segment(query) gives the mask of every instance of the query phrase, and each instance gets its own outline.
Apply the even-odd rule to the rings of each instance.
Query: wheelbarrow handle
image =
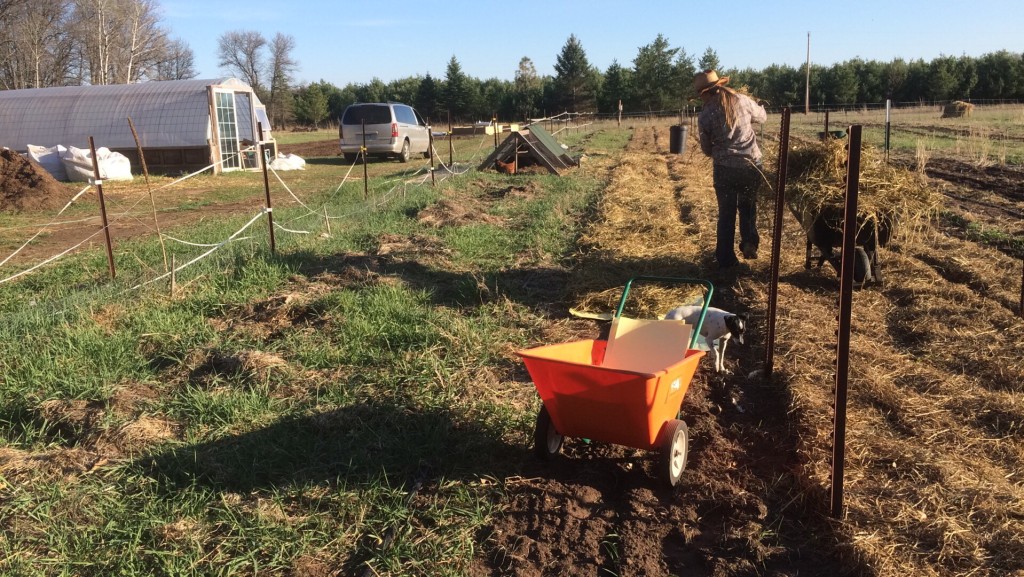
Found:
[[[618,307],[614,316],[619,317],[621,316],[625,306],[629,292],[634,282],[640,281],[673,284],[684,284],[701,285],[707,290],[703,300],[703,304],[700,316],[692,334],[688,348],[691,349],[696,345],[696,341],[701,329],[714,289],[712,283],[705,279],[700,279],[677,277],[637,276],[628,280],[624,288]]]

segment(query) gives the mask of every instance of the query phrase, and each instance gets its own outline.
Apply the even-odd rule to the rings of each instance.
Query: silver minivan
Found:
[[[408,162],[414,153],[429,157],[430,128],[415,109],[405,104],[388,102],[389,103],[358,103],[349,105],[344,111],[339,126],[340,148],[346,160],[350,162],[354,161],[365,141],[367,155],[379,155],[398,158],[402,162]]]

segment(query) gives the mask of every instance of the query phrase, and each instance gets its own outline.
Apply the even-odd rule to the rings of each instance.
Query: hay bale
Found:
[[[939,200],[922,176],[885,162],[874,148],[866,146],[862,149],[858,197],[858,222],[888,223],[890,229],[895,230],[898,222],[901,231],[918,230],[923,223],[934,218],[937,213]],[[820,142],[798,142],[790,153],[786,195],[789,208],[805,228],[818,214],[842,212],[845,203],[846,181],[846,140],[830,140]]]
[[[975,105],[971,103],[960,101],[953,101],[953,102],[946,104],[943,109],[942,118],[949,118],[970,117]]]

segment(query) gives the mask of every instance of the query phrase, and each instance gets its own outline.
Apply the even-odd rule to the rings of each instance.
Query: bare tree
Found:
[[[120,41],[116,47],[118,55],[114,62],[117,74],[115,79],[123,83],[132,83],[155,74],[157,64],[164,59],[167,49],[167,34],[159,25],[158,6],[154,0],[121,0],[125,16]]]
[[[155,73],[156,63],[163,59],[166,49],[166,33],[159,24],[157,0],[73,0],[75,8],[73,29],[81,50],[82,77],[94,84],[129,83],[140,81]]]
[[[168,42],[164,57],[161,61],[157,62],[154,80],[178,80],[195,78],[197,74],[194,62],[194,54],[190,47],[181,39],[175,39]]]
[[[220,66],[238,75],[260,95],[264,88],[261,82],[261,75],[264,68],[263,49],[267,44],[266,40],[258,31],[228,31],[218,39],[218,53]]]
[[[288,115],[291,98],[290,86],[293,79],[293,74],[299,65],[292,55],[295,45],[294,37],[277,33],[270,45],[270,56],[269,75],[271,80],[268,107],[269,116],[275,127],[282,125]]]
[[[39,0],[34,2],[6,0],[0,2],[0,54],[0,86],[11,89],[50,86],[63,84],[68,74],[70,63],[71,43],[67,33],[68,8],[66,2],[59,0]]]

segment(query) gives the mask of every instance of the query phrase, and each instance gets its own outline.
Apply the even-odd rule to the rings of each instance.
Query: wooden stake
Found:
[[[274,229],[272,209],[266,151],[264,143],[262,124],[257,123],[258,131],[259,145],[258,150],[263,171],[263,176],[265,188],[265,200],[267,213],[269,232],[269,237],[271,252],[276,253],[275,233]]]
[[[155,229],[156,229],[161,248],[165,273],[168,272],[168,261],[166,248],[157,216],[154,197],[152,191],[148,174],[148,168],[145,160],[144,155],[136,129],[130,115],[127,120],[135,142],[149,196],[151,201],[151,205]]]
[[[94,183],[97,189],[100,205],[102,225],[105,238],[109,272],[112,280],[115,279],[116,275],[112,246],[102,186],[102,181],[93,137],[89,136],[89,144],[93,162],[94,176]]]

